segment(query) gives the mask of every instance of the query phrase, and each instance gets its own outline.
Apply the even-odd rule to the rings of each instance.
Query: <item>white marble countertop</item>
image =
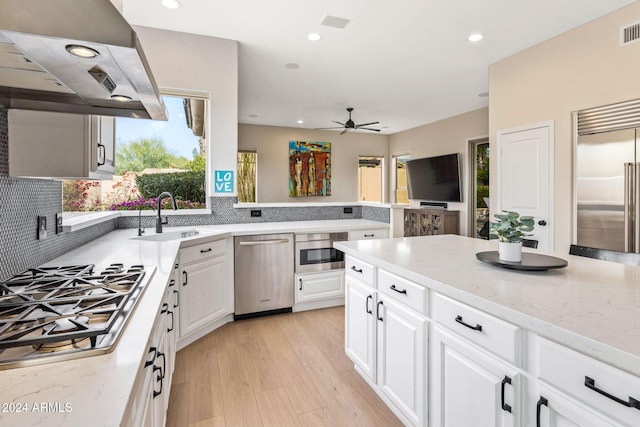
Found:
[[[191,237],[162,241],[136,239],[137,229],[115,230],[99,238],[45,264],[50,266],[88,263],[95,264],[97,271],[117,261],[126,265],[143,264],[146,270],[153,273],[115,349],[109,354],[93,356],[71,360],[17,368],[0,371],[0,427],[39,426],[84,427],[88,425],[113,426],[119,425],[125,413],[138,371],[147,354],[147,344],[179,248],[236,235],[288,232],[324,232],[389,227],[386,223],[364,220],[338,220],[334,221],[310,221],[182,227],[165,227],[163,234],[167,235],[181,231],[198,230],[199,234]],[[50,409],[43,411],[34,411],[44,403]],[[154,238],[153,230],[148,228],[145,237]]]
[[[476,252],[497,250],[497,242],[451,235],[439,236],[344,242],[334,243],[335,247],[359,259],[401,276],[548,338],[621,368],[636,375],[640,375],[640,266],[631,266],[564,254],[548,254],[568,260],[567,268],[539,272],[510,270],[476,260]]]

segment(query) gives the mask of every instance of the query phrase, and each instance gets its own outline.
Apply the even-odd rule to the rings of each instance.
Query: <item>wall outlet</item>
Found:
[[[62,213],[56,213],[55,218],[56,222],[55,231],[56,234],[59,234],[63,232],[63,228],[62,223],[63,220]]]
[[[353,208],[351,207],[344,207],[343,209],[343,213],[346,214],[353,214]]]
[[[44,240],[47,236],[47,217],[45,216],[38,216],[37,219],[37,235],[38,240]]]
[[[261,210],[251,210],[250,212],[250,216],[253,217],[261,217]]]

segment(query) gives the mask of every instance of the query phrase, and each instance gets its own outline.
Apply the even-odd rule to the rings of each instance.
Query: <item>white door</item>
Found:
[[[497,212],[504,211],[515,211],[524,216],[533,216],[535,220],[535,226],[530,239],[538,240],[538,249],[545,251],[553,251],[553,232],[554,228],[553,215],[553,121],[512,129],[497,131],[497,145],[498,161],[497,173],[498,177]]]
[[[414,313],[409,310],[385,297],[381,297],[376,308],[378,322],[377,333],[377,359],[378,384],[384,392],[416,426],[426,426],[426,409],[427,395],[426,390],[427,378],[426,337],[427,323],[426,318]]]
[[[465,344],[457,338],[436,326],[434,330],[433,351],[434,360],[433,379],[433,399],[432,418],[434,427],[468,427],[472,426],[493,427],[516,427],[520,425],[521,412],[520,414],[521,377],[516,368],[505,365],[497,359]]]

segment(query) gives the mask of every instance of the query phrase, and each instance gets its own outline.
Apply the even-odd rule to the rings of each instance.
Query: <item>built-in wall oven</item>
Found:
[[[299,234],[295,234],[295,269],[296,273],[303,273],[314,272],[344,268],[344,254],[340,251],[333,248],[333,242],[338,241],[344,241],[348,240],[348,232],[342,232],[340,233],[321,233]]]

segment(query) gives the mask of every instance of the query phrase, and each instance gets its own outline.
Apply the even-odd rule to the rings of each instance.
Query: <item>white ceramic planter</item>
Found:
[[[513,243],[511,242],[503,242],[499,241],[498,244],[499,259],[503,261],[514,262],[521,262],[522,258],[522,242]]]

